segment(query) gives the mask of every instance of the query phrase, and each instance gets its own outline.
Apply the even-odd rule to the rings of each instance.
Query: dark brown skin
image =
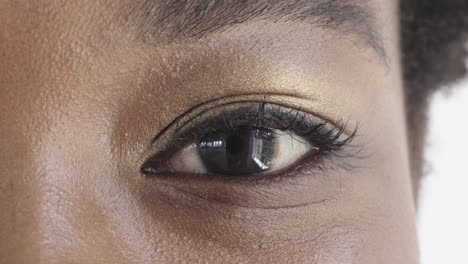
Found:
[[[114,21],[125,21],[125,1],[38,1],[1,1],[0,11],[0,263],[347,263],[418,263],[415,223],[415,209],[409,165],[399,57],[397,1],[367,0],[375,15],[378,32],[383,38],[388,59],[385,63],[378,53],[351,36],[297,22],[248,22],[200,39],[171,43],[162,39],[160,46],[137,40],[134,27]],[[348,161],[356,165],[351,169],[333,168],[294,179],[262,184],[230,183],[214,180],[192,178],[186,182],[174,177],[146,177],[139,172],[143,162],[167,142],[161,141],[151,145],[151,140],[173,120],[194,106],[217,98],[225,98],[214,102],[258,101],[263,100],[287,106],[294,106],[329,120],[349,120],[348,124],[359,124],[358,136],[352,143],[363,147],[364,156]]]

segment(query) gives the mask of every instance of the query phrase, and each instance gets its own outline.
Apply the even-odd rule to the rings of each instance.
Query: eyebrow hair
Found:
[[[173,41],[195,38],[200,39],[210,34],[223,31],[236,25],[252,21],[269,20],[276,22],[284,22],[297,21],[306,22],[314,26],[325,29],[331,29],[346,35],[355,35],[367,45],[373,49],[385,59],[385,50],[380,36],[376,30],[373,22],[374,18],[369,10],[351,0],[141,0],[130,13],[135,19],[143,39],[149,39],[157,37]]]

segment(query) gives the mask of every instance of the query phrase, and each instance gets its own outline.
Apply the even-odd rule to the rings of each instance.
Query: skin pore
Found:
[[[294,19],[276,19],[272,16],[241,20],[210,31],[201,24],[203,36],[169,33],[180,27],[176,22],[156,31],[147,28],[173,13],[158,13],[165,1],[150,7],[137,1],[4,1],[0,6],[0,159],[0,263],[418,263],[415,223],[415,210],[408,153],[399,51],[398,1],[337,1],[363,9],[374,19],[366,22],[362,18],[334,24],[333,19],[324,24]],[[320,170],[301,170],[268,182],[227,181],[195,174],[186,176],[144,175],[140,169],[149,158],[165,149],[177,133],[179,119],[196,127],[203,112],[209,116],[222,114],[235,104],[250,105],[260,103],[274,104],[287,109],[295,109],[335,126],[346,125],[345,134],[356,128],[356,135],[342,157],[330,158]],[[145,14],[155,17],[152,23],[143,22],[142,7],[147,7]],[[373,26],[359,27],[360,23],[368,23]]]

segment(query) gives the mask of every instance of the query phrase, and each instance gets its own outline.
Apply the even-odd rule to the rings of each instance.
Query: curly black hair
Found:
[[[429,98],[437,90],[452,83],[466,75],[467,71],[465,59],[467,58],[468,22],[468,0],[400,0],[402,62],[406,101],[408,124],[408,131],[413,167],[413,176],[418,177],[422,174],[423,157],[422,152],[425,142],[426,112]]]

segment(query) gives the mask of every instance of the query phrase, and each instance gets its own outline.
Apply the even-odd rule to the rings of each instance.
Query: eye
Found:
[[[206,113],[197,114],[193,117],[185,117],[190,121],[184,122],[177,120],[171,133],[170,127],[165,131],[171,136],[155,137],[167,142],[163,149],[146,160],[140,170],[142,174],[152,176],[162,175],[200,174],[214,176],[222,176],[234,179],[238,176],[248,179],[255,174],[255,180],[267,180],[277,178],[288,172],[293,172],[293,168],[301,166],[301,173],[295,172],[287,175],[299,175],[306,170],[310,171],[323,168],[340,159],[348,156],[346,148],[356,134],[356,129],[349,133],[345,124],[338,122],[334,124],[319,119],[315,115],[298,110],[272,104],[260,103],[243,103],[224,106]]]
[[[305,139],[297,135],[290,131],[282,131],[278,129],[274,129],[254,127],[237,129],[233,131],[217,132],[206,135],[196,142],[190,144],[181,150],[175,153],[169,161],[169,169],[173,172],[196,173],[237,176],[242,176],[263,173],[267,173],[286,169],[308,154],[319,149],[314,146]]]

